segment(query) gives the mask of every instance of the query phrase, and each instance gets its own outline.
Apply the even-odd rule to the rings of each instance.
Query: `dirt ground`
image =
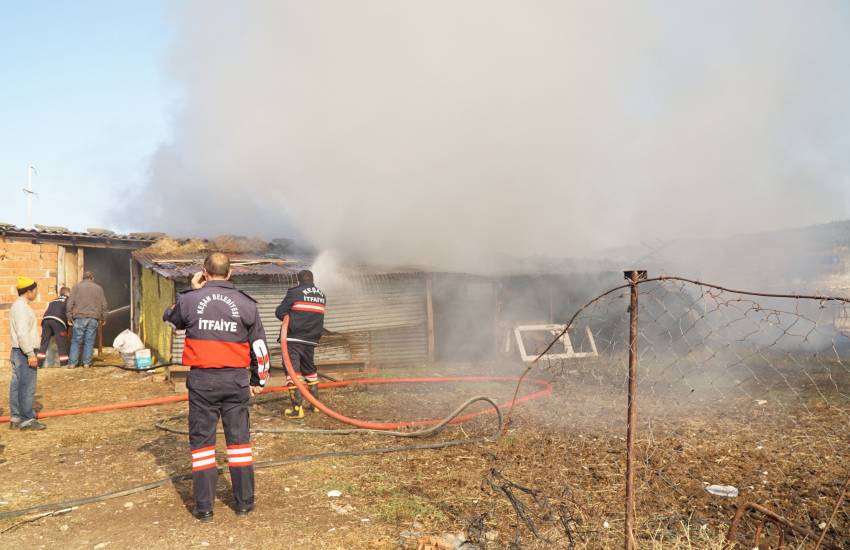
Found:
[[[503,439],[441,449],[316,460],[257,470],[257,510],[245,519],[237,519],[230,506],[228,477],[220,476],[215,522],[201,525],[191,515],[191,483],[181,482],[44,517],[33,514],[0,521],[0,545],[4,548],[341,548],[415,548],[420,537],[462,533],[472,542],[462,548],[526,548],[547,547],[604,548],[622,548],[624,449],[624,408],[619,387],[604,388],[575,377],[555,376],[555,394],[518,406]],[[638,527],[641,548],[717,548],[738,504],[747,501],[762,503],[814,531],[828,517],[850,469],[847,415],[841,404],[795,396],[792,404],[776,398],[762,404],[730,399],[722,409],[694,407],[676,414],[649,399],[642,412],[636,474]],[[0,431],[0,512],[115,491],[190,470],[187,437],[156,430],[154,422],[187,412],[186,403],[48,419],[44,432]],[[443,385],[361,386],[324,392],[326,403],[352,416],[371,419],[443,417],[470,395],[485,394],[506,401],[515,388],[507,382]],[[142,374],[107,368],[46,369],[39,372],[38,405],[50,410],[173,395],[162,374]],[[375,435],[323,436],[257,434],[253,438],[256,462],[320,453],[418,443]],[[340,427],[322,414],[296,424],[279,417],[284,404],[279,394],[260,397],[252,410],[252,427]],[[489,415],[447,430],[428,442],[492,435],[496,417]],[[845,503],[826,539],[837,546],[850,549],[850,504]],[[444,365],[413,371],[385,371],[386,375],[488,374],[487,369]],[[705,483],[731,484],[739,488],[742,496],[732,499],[711,496],[703,489]],[[498,371],[519,374],[522,367],[511,365]],[[7,371],[0,373],[0,386],[8,387]],[[6,415],[8,398],[4,393],[0,406]],[[326,495],[333,488],[343,493],[335,499]],[[750,533],[754,524],[748,520],[743,533]],[[272,383],[280,383],[281,375],[275,371]],[[169,425],[184,427],[179,418]]]

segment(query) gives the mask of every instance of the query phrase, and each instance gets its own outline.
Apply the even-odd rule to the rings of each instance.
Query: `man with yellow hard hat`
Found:
[[[29,304],[37,297],[37,283],[28,277],[18,277],[16,285],[18,298],[11,307],[10,312],[11,355],[12,373],[10,385],[10,428],[25,430],[42,430],[47,427],[38,421],[33,407],[36,385],[38,362],[37,353],[39,346],[38,326],[35,314]]]

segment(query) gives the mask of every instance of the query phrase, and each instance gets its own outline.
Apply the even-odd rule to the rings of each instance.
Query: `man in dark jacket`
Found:
[[[107,302],[102,287],[94,281],[94,274],[86,271],[82,281],[73,287],[67,302],[68,323],[72,325],[72,334],[69,358],[71,368],[77,367],[82,347],[82,364],[86,367],[91,365],[96,332],[99,323],[105,325],[108,309]]]
[[[69,358],[67,315],[66,301],[71,292],[69,288],[62,286],[58,297],[50,302],[44,314],[41,325],[42,331],[41,344],[37,356],[41,367],[45,362],[51,338],[55,338],[61,367],[68,364]]]
[[[313,272],[304,269],[297,274],[298,286],[290,288],[275,313],[277,318],[282,321],[286,315],[290,317],[286,341],[290,360],[295,371],[299,373],[307,384],[312,395],[318,399],[318,376],[314,361],[314,352],[322,335],[326,302],[326,298],[322,291],[315,286]],[[287,375],[287,384],[292,406],[283,413],[286,418],[297,419],[304,417],[304,410],[300,396],[292,380]]]
[[[250,396],[261,393],[268,377],[269,359],[262,322],[255,301],[234,287],[230,280],[230,264],[227,255],[212,252],[205,260],[203,272],[192,278],[192,289],[179,294],[176,303],[165,311],[163,319],[175,327],[186,331],[182,363],[191,367],[187,382],[189,394],[189,439],[191,451],[195,516],[202,521],[211,521],[218,473],[215,455],[216,433],[219,417],[222,423],[227,446],[227,455],[237,515],[245,516],[254,508],[254,486],[253,455],[250,440],[248,403]]]

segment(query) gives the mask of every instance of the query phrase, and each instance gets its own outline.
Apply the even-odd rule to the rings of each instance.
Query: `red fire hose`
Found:
[[[338,413],[313,397],[305,385],[295,373],[289,358],[286,342],[286,335],[289,319],[287,315],[282,324],[282,336],[281,340],[284,365],[290,377],[305,399],[329,416],[341,422],[364,429],[381,430],[394,430],[418,426],[431,426],[440,423],[443,419],[434,419],[394,422],[374,422],[357,420]],[[319,388],[340,388],[355,384],[377,385],[384,384],[472,382],[518,382],[520,377],[506,376],[446,376],[444,377],[401,377],[360,379],[321,383]],[[47,418],[142,407],[180,402],[188,400],[187,394],[183,394],[150,399],[52,411],[42,411],[37,414],[37,418]],[[551,394],[552,388],[548,381],[537,379],[524,380],[539,387],[537,391],[521,396],[499,406],[503,408]],[[449,423],[454,424],[462,423],[484,414],[493,414],[494,410],[490,408],[456,417]],[[287,386],[267,387],[264,393],[280,392],[287,391]],[[9,422],[10,416],[0,416],[0,423]]]
[[[393,422],[378,422],[364,421],[345,416],[331,409],[313,396],[293,368],[288,353],[287,336],[289,321],[288,315],[282,320],[281,333],[281,343],[283,362],[290,379],[304,398],[313,405],[327,415],[343,423],[364,429],[377,430],[397,430],[410,427],[435,425],[441,422],[441,419]],[[333,382],[319,385],[319,387],[338,387],[357,382],[364,384],[456,382],[519,381],[518,377],[490,376],[455,376],[451,377],[425,377],[365,379],[356,381]],[[547,381],[533,379],[528,381],[542,386],[541,390],[518,398],[514,401],[502,405],[502,407],[509,407],[514,404],[543,396],[551,393],[552,387]],[[450,423],[455,424],[466,422],[480,415],[496,412],[489,408],[484,410],[459,416],[453,419]]]

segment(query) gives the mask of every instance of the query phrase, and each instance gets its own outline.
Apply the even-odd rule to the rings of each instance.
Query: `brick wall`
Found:
[[[58,247],[54,244],[34,244],[30,241],[0,238],[0,367],[8,367],[10,354],[9,313],[10,306],[17,298],[15,287],[17,277],[22,276],[33,278],[39,284],[39,294],[37,300],[31,304],[40,322],[41,316],[46,308],[48,302],[56,297],[56,292],[58,261]]]

